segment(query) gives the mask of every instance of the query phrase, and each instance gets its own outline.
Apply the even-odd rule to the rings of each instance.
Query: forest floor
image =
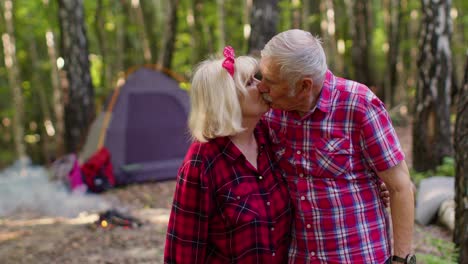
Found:
[[[103,228],[93,225],[97,215],[82,215],[75,219],[59,218],[46,218],[28,214],[24,212],[4,218],[0,218],[0,263],[34,263],[38,264],[61,263],[162,263],[167,222],[176,181],[133,185],[112,190],[101,195],[116,208],[121,209],[144,222],[143,226],[136,228],[125,228],[121,227]],[[444,245],[451,241],[451,233],[446,229],[437,225],[422,226],[416,225],[413,237],[413,246],[416,253],[442,257],[447,254]],[[407,127],[396,127],[398,133],[409,163],[411,162],[411,129]]]

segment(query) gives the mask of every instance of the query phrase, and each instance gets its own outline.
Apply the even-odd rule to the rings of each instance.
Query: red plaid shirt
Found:
[[[205,143],[196,142],[191,145],[178,174],[172,209],[168,226],[165,249],[164,263],[286,263],[290,239],[292,216],[291,205],[286,183],[276,169],[264,135],[258,127],[254,132],[259,145],[258,170],[248,163],[245,157],[228,137],[218,138]]]
[[[307,114],[301,117],[295,112],[272,110],[266,114],[263,120],[269,127],[274,150],[281,163],[294,206],[295,216],[289,259],[289,263],[384,263],[390,256],[390,240],[388,214],[380,197],[379,184],[380,180],[375,171],[383,171],[392,167],[404,160],[404,155],[383,103],[364,85],[336,77],[329,70],[315,108]]]

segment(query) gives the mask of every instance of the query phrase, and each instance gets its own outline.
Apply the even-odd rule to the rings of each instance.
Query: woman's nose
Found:
[[[268,87],[265,85],[264,84],[261,80],[257,85],[258,90],[262,93],[268,93]]]

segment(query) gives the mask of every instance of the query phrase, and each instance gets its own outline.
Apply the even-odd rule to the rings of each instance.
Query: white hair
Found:
[[[262,58],[271,58],[272,62],[279,66],[281,80],[287,80],[290,87],[295,91],[297,83],[301,78],[307,77],[311,77],[315,85],[320,85],[323,83],[327,69],[326,57],[320,39],[314,36],[309,32],[297,29],[291,29],[278,34],[271,39],[265,46],[261,53]]]
[[[247,93],[246,83],[255,73],[258,69],[258,61],[251,57],[245,56],[241,56],[235,59],[235,69],[233,78],[222,66],[223,59],[210,58],[200,63],[197,67],[193,76],[190,92],[191,102],[191,110],[189,116],[189,128],[193,139],[204,142],[217,137],[226,136],[231,136],[243,131],[242,122],[242,113],[239,98]]]

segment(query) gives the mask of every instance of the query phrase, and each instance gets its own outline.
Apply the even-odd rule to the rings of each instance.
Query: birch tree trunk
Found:
[[[57,66],[57,54],[56,49],[55,38],[51,28],[50,27],[50,21],[45,35],[46,45],[47,45],[49,62],[51,67],[51,82],[53,91],[52,104],[53,113],[55,120],[54,125],[50,124],[48,129],[52,129],[51,134],[54,134],[55,151],[55,155],[58,157],[62,156],[65,152],[64,146],[65,138],[64,104],[64,90],[60,83],[60,77],[59,70]],[[43,1],[46,12],[50,11],[49,10],[49,1]]]
[[[152,61],[156,63],[158,56],[158,40],[161,33],[159,29],[163,25],[156,20],[155,17],[159,12],[156,8],[155,1],[151,0],[140,0],[140,8],[142,12],[146,33],[149,43],[149,47],[151,51],[152,57]]]
[[[459,263],[468,263],[468,53],[467,53],[465,66],[464,81],[461,87],[458,98],[457,115],[454,145],[455,149],[456,177],[455,175],[455,190],[456,212],[455,221],[454,242],[459,248]]]
[[[327,61],[329,68],[336,72],[342,72],[343,65],[340,56],[337,52],[337,47],[335,33],[336,33],[335,14],[333,0],[322,0],[320,4],[320,10],[323,15],[321,23],[321,28],[324,44],[325,51],[327,56]]]
[[[65,132],[64,109],[63,90],[60,84],[59,70],[57,67],[57,59],[55,43],[53,32],[49,30],[46,33],[46,42],[48,50],[49,61],[51,65],[51,80],[53,91],[53,110],[55,118],[55,135],[56,155],[61,157],[64,153],[64,136]]]
[[[254,55],[258,55],[265,45],[276,33],[277,24],[279,20],[279,11],[278,0],[254,0],[252,9],[251,18],[251,32],[250,36],[249,43],[248,53]]]
[[[136,20],[138,27],[138,33],[142,42],[143,56],[146,63],[151,63],[152,61],[152,52],[150,46],[150,42],[145,23],[144,15],[139,0],[132,0],[131,3],[132,8],[135,15]]]
[[[1,3],[4,8],[4,15],[6,32],[2,36],[5,66],[7,70],[9,83],[12,92],[14,108],[15,109],[13,117],[13,133],[15,148],[17,156],[20,160],[26,158],[26,149],[24,139],[25,132],[24,131],[24,102],[21,85],[19,68],[16,56],[16,47],[14,34],[13,13],[13,2],[10,0],[2,0]]]
[[[170,9],[169,14],[166,25],[164,37],[163,48],[159,60],[159,64],[166,68],[171,69],[172,63],[173,54],[175,49],[176,34],[177,28],[177,11],[179,4],[179,0],[173,0],[169,2],[170,4]]]
[[[65,63],[64,67],[68,82],[68,102],[65,106],[66,148],[67,152],[77,152],[82,144],[87,132],[89,126],[95,115],[94,97],[94,93],[89,70],[88,50],[86,32],[84,21],[84,13],[82,0],[59,0],[59,16],[61,35],[62,52]]]
[[[422,0],[422,5],[423,17],[420,44],[419,48],[420,52],[418,60],[418,79],[416,96],[415,101],[415,109],[413,131],[413,167],[418,171],[422,171],[434,168],[442,163],[443,157],[452,155],[451,133],[450,128],[451,83],[452,69],[450,41],[452,26],[450,15],[451,4],[451,0],[439,1]]]

